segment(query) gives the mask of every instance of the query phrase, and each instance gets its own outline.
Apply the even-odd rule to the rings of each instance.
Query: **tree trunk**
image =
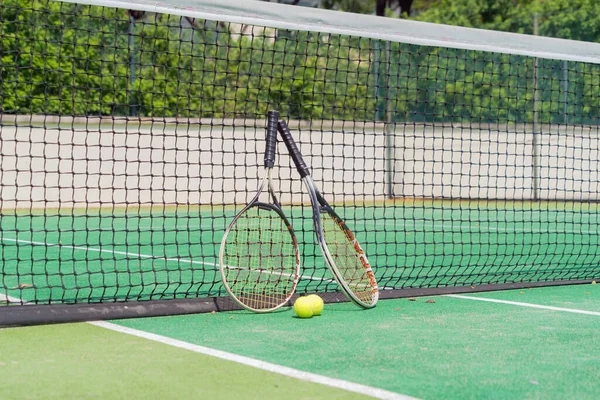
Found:
[[[398,2],[400,6],[400,13],[407,13],[407,15],[410,15],[411,8],[413,0],[398,0]]]
[[[386,7],[387,7],[387,0],[377,0],[376,3],[376,15],[379,16],[384,16]]]
[[[405,13],[410,14],[413,0],[376,0],[376,16],[384,16],[386,7],[391,7],[393,2],[397,2],[400,9],[400,14]]]

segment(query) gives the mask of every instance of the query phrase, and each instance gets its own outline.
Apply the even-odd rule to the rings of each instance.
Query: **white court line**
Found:
[[[394,227],[402,228],[409,227],[414,229],[419,228],[429,228],[435,231],[437,229],[443,229],[449,231],[458,231],[459,229],[471,232],[506,232],[510,233],[514,232],[521,233],[543,233],[566,234],[600,234],[600,231],[592,230],[556,230],[544,229],[522,228],[515,227],[511,228],[505,228],[481,225],[481,222],[475,222],[467,224],[441,224],[433,222],[427,223],[428,222],[418,223],[407,220],[398,224],[394,224]],[[368,220],[355,225],[365,225],[378,227],[379,226],[384,227],[390,224],[390,222],[383,219],[374,221]]]
[[[49,247],[54,247],[69,248],[77,250],[123,255],[135,257],[142,259],[149,259],[160,260],[193,264],[211,266],[219,269],[219,265],[214,263],[189,260],[181,258],[170,258],[138,253],[125,252],[114,250],[93,248],[91,247],[76,246],[34,241],[0,237],[0,240],[12,242],[39,245]],[[313,277],[312,276],[308,277],[300,275],[299,279],[326,282],[336,282],[332,279]],[[310,266],[305,268],[315,268]]]
[[[269,275],[273,275],[290,278],[296,276],[293,274],[282,272],[273,272],[265,270],[259,269],[255,269],[240,267],[226,265],[225,268],[235,270],[263,273]],[[313,276],[306,277],[300,274],[299,279],[326,282],[337,282],[333,279],[325,278],[311,277]]]
[[[479,297],[473,297],[461,295],[455,295],[451,294],[449,295],[445,295],[445,297],[449,297],[461,299],[470,300],[489,302],[503,304],[513,305],[532,308],[571,313],[599,316],[600,316],[600,312],[590,311],[575,309],[558,307],[535,304],[503,300],[487,298]]]
[[[137,257],[143,259],[152,259],[179,262],[193,264],[205,265],[217,267],[217,264],[212,263],[176,258],[169,258],[137,253],[125,252],[115,250],[101,249],[89,247],[77,246],[34,241],[0,237],[0,240],[13,242],[46,246],[47,247],[54,247],[69,248],[77,250],[123,255]]]
[[[98,321],[89,323],[102,328],[118,332],[169,345],[171,346],[241,364],[304,381],[312,382],[335,388],[342,389],[351,392],[367,395],[378,399],[395,400],[410,400],[415,398],[381,389],[323,376],[270,363],[239,355],[218,350],[197,345],[155,334],[121,326],[107,322]]]
[[[384,390],[302,371],[254,359],[201,346],[154,334],[133,329],[102,321],[88,322],[88,323],[100,327],[154,341],[195,352],[230,361],[297,379],[316,383],[331,387],[338,388],[348,391],[367,395],[375,398],[389,400],[411,400],[416,398]],[[77,246],[59,245],[61,246],[81,250],[88,250],[100,252],[109,252],[117,254],[134,255],[143,258],[159,258],[154,256],[89,248]],[[16,242],[50,246],[60,246],[55,244],[4,238],[0,239]],[[0,294],[0,300],[18,304],[22,301],[17,298]],[[166,259],[178,261],[178,259]]]
[[[0,301],[5,302],[19,304],[21,304],[22,302],[19,298],[17,298],[10,296],[5,296],[7,295],[0,294]],[[23,302],[23,303],[24,304],[28,304],[27,302]]]
[[[374,398],[388,400],[416,400],[416,398],[392,392],[377,388],[328,377],[270,363],[239,355],[218,350],[185,342],[167,337],[117,325],[109,322],[101,321],[86,322],[95,326],[157,342],[171,346],[241,364],[255,368],[301,380],[320,384],[370,396]],[[0,300],[8,300],[9,302],[20,303],[21,301],[17,298],[0,294]]]

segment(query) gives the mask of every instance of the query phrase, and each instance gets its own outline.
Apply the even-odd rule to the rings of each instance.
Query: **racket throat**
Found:
[[[275,192],[272,179],[272,170],[271,168],[267,168],[265,177],[267,181],[268,191],[271,198],[273,202],[277,207],[281,208],[281,204]]]
[[[324,240],[322,229],[321,220],[321,212],[316,189],[314,182],[309,174],[302,179],[307,189],[313,210],[313,223],[317,239],[320,245]]]

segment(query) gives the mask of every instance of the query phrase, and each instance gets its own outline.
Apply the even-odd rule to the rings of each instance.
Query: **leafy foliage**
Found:
[[[133,110],[140,116],[179,117],[251,117],[264,115],[274,105],[290,118],[325,119],[419,121],[533,122],[535,106],[541,122],[591,122],[599,120],[600,75],[597,66],[539,59],[537,101],[534,105],[533,74],[535,60],[527,57],[419,46],[334,35],[269,29],[205,21],[191,21],[179,17],[156,14],[147,15],[133,26],[133,36],[129,35],[130,23],[127,11],[43,0],[5,0],[0,6],[0,108],[4,114],[127,115]],[[565,0],[548,0],[540,3],[529,0],[440,0],[435,6],[417,16],[419,20],[524,32],[531,32],[533,12],[539,13],[541,33],[587,40],[600,40],[600,6],[589,0],[575,0],[577,7]]]
[[[373,13],[375,9],[375,0],[323,0],[321,4],[323,8],[330,9],[335,9],[341,11],[352,12],[356,13],[369,14]]]
[[[542,1],[534,0],[439,0],[436,4],[419,14],[415,19],[423,21],[468,27],[532,34],[534,14],[538,14],[540,24],[539,29],[540,35],[560,38],[595,42],[600,41],[600,3],[593,0],[546,0]]]
[[[0,103],[5,113],[32,113],[82,115],[128,114],[131,105],[142,116],[234,117],[264,115],[270,104],[277,103],[294,118],[352,118],[356,113],[369,114],[366,110],[373,107],[373,100],[367,93],[370,65],[359,60],[368,59],[369,46],[354,39],[318,34],[265,30],[245,34],[240,26],[222,28],[217,24],[206,21],[202,30],[193,30],[183,18],[164,15],[154,15],[135,25],[133,47],[129,43],[129,19],[126,11],[46,1],[10,0],[0,4],[0,34],[3,50],[0,71],[2,89]],[[131,79],[131,71],[135,71],[136,80]]]

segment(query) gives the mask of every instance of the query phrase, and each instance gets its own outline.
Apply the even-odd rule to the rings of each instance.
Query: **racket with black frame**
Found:
[[[378,300],[379,292],[376,280],[367,258],[358,241],[343,219],[338,216],[316,187],[301,153],[294,140],[286,122],[281,119],[278,124],[278,129],[300,176],[306,186],[312,205],[314,230],[323,255],[328,266],[334,277],[348,298],[356,304],[364,308],[371,308],[375,306]]]
[[[223,285],[233,300],[242,307],[248,310],[261,313],[273,311],[285,305],[293,295],[299,279],[300,261],[298,242],[292,227],[282,210],[279,202],[274,192],[271,175],[275,160],[277,137],[277,125],[280,114],[276,111],[269,111],[266,132],[266,146],[264,159],[265,175],[254,198],[236,215],[229,225],[222,239],[219,256],[220,271]],[[259,199],[266,188],[270,196],[270,202],[263,202]]]

